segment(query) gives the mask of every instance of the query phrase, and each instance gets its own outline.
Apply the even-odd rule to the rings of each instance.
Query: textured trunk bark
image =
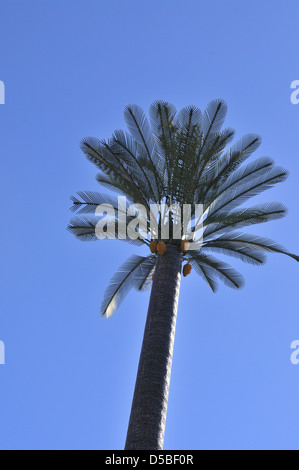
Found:
[[[162,450],[163,446],[172,361],[176,322],[181,275],[182,255],[178,247],[171,245],[167,245],[167,249],[163,256],[158,255],[145,329],[137,376],[133,400],[126,441],[125,450]]]

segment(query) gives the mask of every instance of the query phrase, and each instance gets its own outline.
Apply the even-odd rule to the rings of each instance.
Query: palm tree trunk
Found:
[[[137,376],[133,400],[126,441],[125,450],[162,450],[163,447],[168,399],[173,352],[178,302],[181,277],[182,255],[178,247],[173,245],[167,245],[167,249],[164,255],[158,255],[145,329]]]

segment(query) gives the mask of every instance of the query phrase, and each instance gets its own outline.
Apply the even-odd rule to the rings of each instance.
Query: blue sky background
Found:
[[[107,139],[116,128],[124,128],[123,109],[127,103],[137,103],[147,110],[153,100],[160,98],[173,102],[178,109],[191,103],[203,108],[212,99],[220,97],[228,101],[229,109],[226,125],[237,129],[237,138],[248,132],[261,133],[264,142],[255,156],[269,155],[291,172],[288,181],[255,200],[281,201],[289,207],[288,218],[253,228],[255,233],[275,239],[298,253],[299,106],[290,103],[291,81],[298,79],[299,5],[297,1],[164,0],[157,1],[1,0],[0,5],[0,79],[6,84],[6,104],[0,106],[1,208],[1,285],[0,336],[6,347],[6,366],[0,366],[0,448],[5,449],[122,449],[124,445],[144,327],[149,294],[131,293],[111,320],[100,319],[99,308],[104,290],[114,271],[136,248],[113,241],[81,243],[65,230],[71,216],[69,196],[79,190],[99,190],[95,178],[96,170],[84,157],[79,148],[80,139],[89,135]],[[239,293],[222,286],[215,296],[195,273],[182,282],[164,449],[298,449],[298,403],[299,367],[290,363],[290,343],[299,338],[298,295],[298,264],[290,258],[272,254],[265,267],[252,267],[232,259],[232,264],[246,276],[246,287]]]

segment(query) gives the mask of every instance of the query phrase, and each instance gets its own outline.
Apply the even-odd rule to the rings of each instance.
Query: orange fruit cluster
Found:
[[[183,275],[184,277],[188,276],[191,272],[192,268],[191,264],[188,261],[188,263],[184,265],[183,270]]]
[[[182,240],[180,247],[182,252],[185,253],[189,250],[190,244],[188,240]]]
[[[163,255],[164,254],[166,250],[166,246],[164,242],[162,241],[158,241],[153,240],[150,244],[150,250],[153,254],[157,253],[161,255]]]

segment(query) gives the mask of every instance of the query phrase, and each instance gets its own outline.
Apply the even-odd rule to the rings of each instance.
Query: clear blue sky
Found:
[[[221,97],[228,101],[229,109],[226,124],[237,129],[237,138],[248,132],[261,133],[263,142],[255,157],[268,155],[290,171],[289,180],[262,196],[262,200],[283,202],[290,208],[287,218],[253,228],[255,233],[273,238],[298,254],[299,105],[290,104],[291,82],[298,78],[299,3],[287,0],[216,1],[50,0],[0,0],[0,79],[6,84],[6,104],[0,106],[1,207],[1,285],[0,338],[6,345],[6,366],[0,366],[0,448],[8,449],[122,449],[124,445],[149,296],[131,292],[116,314],[109,320],[100,319],[99,308],[103,293],[111,275],[136,248],[116,241],[81,243],[65,230],[71,215],[69,196],[79,190],[99,190],[95,178],[96,170],[84,157],[79,148],[80,139],[89,135],[107,139],[115,129],[124,127],[123,108],[127,103],[137,103],[147,110],[153,100],[160,98],[174,103],[178,109],[191,103],[203,108],[211,99]],[[265,267],[255,268],[232,259],[232,264],[241,270],[247,281],[244,289],[236,293],[223,285],[215,296],[195,273],[182,281],[165,443],[165,449],[298,449],[298,405],[299,367],[290,363],[290,343],[299,338],[298,293],[298,264],[290,258],[272,254]]]

